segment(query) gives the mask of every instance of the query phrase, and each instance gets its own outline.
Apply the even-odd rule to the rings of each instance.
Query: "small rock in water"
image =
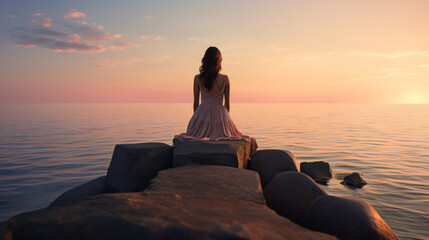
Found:
[[[319,183],[325,184],[331,179],[333,175],[329,163],[321,161],[317,161],[315,162],[302,162],[300,165],[300,172],[307,174],[309,176],[315,181]]]
[[[351,186],[358,187],[362,187],[362,186],[367,184],[367,183],[358,172],[353,172],[352,174],[345,176],[342,183]]]

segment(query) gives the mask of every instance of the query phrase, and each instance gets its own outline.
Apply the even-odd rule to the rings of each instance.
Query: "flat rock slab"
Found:
[[[177,167],[182,166],[195,164],[206,165],[219,165],[240,168],[247,168],[248,161],[250,154],[250,143],[243,141],[235,140],[223,141],[203,140],[199,141],[194,140],[190,141],[174,141],[174,148],[173,167]]]
[[[191,165],[182,167],[167,169],[159,172],[157,177],[152,180],[151,184],[145,192],[150,193],[175,195],[184,200],[194,200],[207,201],[208,198],[211,201],[219,200],[236,201],[241,201],[241,200],[254,202],[260,204],[265,204],[264,198],[261,187],[258,174],[254,171],[222,166]]]
[[[151,187],[142,192],[105,194],[94,196],[80,202],[65,206],[54,207],[18,215],[0,225],[0,239],[179,239],[320,239],[336,239],[335,237],[306,229],[278,215],[262,203],[260,186],[256,172],[241,169],[216,166],[193,166],[163,171],[154,179]],[[239,186],[246,181],[248,185]],[[170,183],[174,179],[178,183]]]
[[[131,192],[142,191],[149,185],[149,181],[161,170],[172,167],[173,147],[163,143],[139,143],[137,144],[120,144],[116,145],[108,171],[106,180],[108,191],[113,192]]]
[[[80,185],[72,189],[67,191],[62,194],[51,203],[50,206],[60,206],[80,201],[90,196],[106,193],[107,187],[106,180],[106,176],[102,176],[86,183]]]

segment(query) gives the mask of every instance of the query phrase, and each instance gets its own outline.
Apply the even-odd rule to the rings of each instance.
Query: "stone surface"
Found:
[[[106,193],[107,187],[106,180],[106,176],[102,176],[93,180],[78,186],[70,190],[69,190],[62,194],[51,203],[50,206],[60,206],[76,202],[93,195],[101,194]]]
[[[191,141],[174,141],[174,150],[173,167],[177,167],[182,166],[195,164],[208,165],[218,165],[235,167],[240,168],[247,168],[247,165],[250,154],[250,143],[243,141],[231,141],[233,140],[225,141],[220,141],[204,140],[198,141],[195,140]]]
[[[313,230],[328,233],[338,237],[340,239],[364,240],[369,239],[377,240],[381,239],[385,240],[398,239],[394,233],[373,208],[370,204],[361,199],[355,198],[343,198],[327,195],[317,198],[305,215],[302,222],[302,226],[306,227]]]
[[[253,170],[258,172],[261,178],[261,183],[263,188],[267,185],[276,174],[286,171],[293,171],[298,172],[298,166],[295,157],[291,152],[283,150],[276,150],[261,150],[257,151],[251,156],[251,160],[249,164],[249,169]]]
[[[94,196],[77,203],[71,204],[66,206],[54,207],[18,215],[0,225],[0,239],[154,239],[315,239],[319,240],[336,238],[332,236],[306,229],[280,216],[263,204],[262,194],[257,173],[249,170],[218,166],[189,166],[161,171],[152,181],[151,187],[142,192],[105,194]]]
[[[264,189],[264,194],[267,205],[281,215],[299,224],[304,215],[315,199],[323,195],[327,195],[327,193],[318,186],[318,184],[305,174],[298,172],[293,172],[290,171],[277,174],[272,180]]]
[[[314,180],[319,183],[325,183],[329,181],[332,177],[333,175],[329,163],[321,161],[317,161],[315,162],[302,162],[300,165],[300,170],[301,172],[306,174],[312,178]]]
[[[172,167],[173,148],[167,144],[161,143],[141,143],[137,144],[124,144],[116,145],[108,171],[106,180],[108,189],[111,192],[125,192],[142,191],[149,185],[149,181],[161,170]]]
[[[349,186],[358,187],[358,188],[362,187],[362,186],[367,184],[367,183],[358,172],[353,172],[352,174],[345,176],[342,183],[347,185]]]

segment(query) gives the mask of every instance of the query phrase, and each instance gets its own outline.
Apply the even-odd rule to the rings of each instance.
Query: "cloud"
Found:
[[[97,68],[103,68],[114,67],[120,65],[131,63],[133,63],[143,60],[140,58],[132,58],[132,59],[120,61],[112,62],[111,63],[110,59],[105,59],[98,61],[98,63],[94,66]]]
[[[11,14],[7,17],[11,18],[15,18],[16,16],[12,14]]]
[[[157,36],[156,36],[152,39],[155,40],[162,40],[166,38],[164,37],[159,35]]]
[[[193,41],[207,42],[207,39],[199,38],[195,37],[192,37],[188,38],[188,40]]]
[[[51,27],[54,20],[44,17],[42,18],[36,18],[29,21],[30,26],[24,27],[16,27],[9,31],[13,39],[15,46],[20,47],[39,47],[49,49],[58,52],[77,52],[81,53],[102,52],[108,49],[111,50],[121,50],[133,47],[139,47],[139,45],[128,41],[118,41],[118,39],[122,37],[122,34],[113,34],[105,30],[104,26],[99,24],[93,23],[89,24],[88,22],[77,19],[71,19],[59,30]],[[85,16],[85,14],[78,12],[74,9],[64,15],[65,18],[73,18]],[[34,13],[35,16],[41,16],[41,13]]]
[[[117,41],[112,45],[110,46],[109,47],[110,50],[114,50],[118,49],[121,50],[126,49],[132,47],[138,47],[141,45],[130,42],[118,41]]]
[[[164,37],[159,35],[154,37],[150,35],[142,35],[141,38],[147,40],[156,40],[154,41],[159,40],[167,39]]]
[[[418,67],[425,68],[429,68],[429,64],[420,64],[422,65],[418,65]]]
[[[66,18],[78,18],[85,17],[86,15],[86,14],[82,12],[78,12],[73,9],[72,10],[63,14],[63,17]]]
[[[118,34],[112,35],[110,32],[106,32],[102,30],[105,28],[101,26],[103,25],[82,25],[78,26],[68,25],[66,26],[71,29],[73,33],[77,34],[81,36],[82,40],[90,42],[96,42],[98,41],[102,42],[107,41],[113,39],[119,38],[123,35]]]
[[[42,18],[40,19],[33,19],[29,21],[30,24],[34,24],[41,25],[45,27],[50,27],[52,24],[53,20],[48,18]]]
[[[163,62],[168,60],[171,59],[171,56],[165,55],[166,56],[161,56],[157,58],[156,59],[157,62]]]
[[[40,13],[34,13],[31,15],[36,16],[42,16],[44,14]]]
[[[146,15],[145,17],[146,19],[150,19],[154,17],[151,15]]]
[[[24,47],[29,48],[34,47],[37,45],[31,44],[18,44],[15,46],[20,47]]]
[[[402,57],[417,56],[422,56],[429,57],[429,51],[411,50],[409,51],[389,52],[351,52],[351,54],[355,56],[380,57],[388,59],[398,58]]]
[[[15,40],[16,46],[21,47],[31,47],[38,46],[44,48],[50,49],[57,52],[65,51],[68,52],[73,52],[75,51],[83,53],[94,52],[101,52],[107,50],[104,46],[100,44],[95,45],[80,41],[80,36],[75,34],[70,34],[54,30],[48,29],[38,28],[34,29],[30,28],[15,28],[11,33]]]

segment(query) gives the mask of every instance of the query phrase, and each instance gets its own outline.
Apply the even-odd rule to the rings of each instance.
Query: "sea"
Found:
[[[241,132],[256,138],[260,149],[282,149],[292,151],[299,163],[309,161],[327,161],[336,175],[347,173],[359,172],[368,183],[363,188],[352,188],[341,184],[341,180],[334,178],[326,185],[319,185],[331,195],[362,198],[371,204],[385,221],[401,239],[429,239],[429,105],[349,104],[270,104],[232,103],[230,115]],[[46,207],[62,193],[80,184],[106,174],[115,145],[127,143],[158,142],[172,144],[173,136],[185,131],[193,112],[191,103],[63,103],[59,104],[0,104],[0,223],[17,214]]]

